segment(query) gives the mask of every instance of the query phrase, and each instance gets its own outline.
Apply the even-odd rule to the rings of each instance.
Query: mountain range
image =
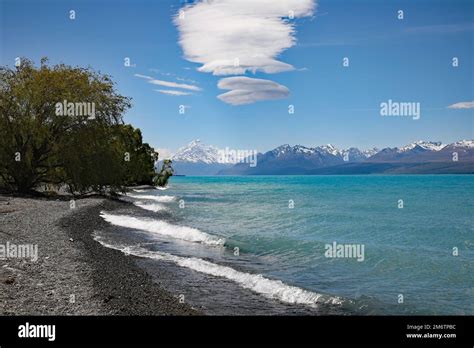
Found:
[[[425,174],[474,173],[474,140],[463,140],[449,144],[443,144],[439,142],[417,141],[401,147],[361,150],[355,147],[340,149],[330,144],[314,147],[307,147],[300,145],[291,146],[286,144],[264,153],[257,153],[257,165],[252,167],[247,163],[235,163],[222,158],[219,148],[204,144],[198,140],[194,140],[171,157],[176,174],[187,175],[293,175],[316,174]]]

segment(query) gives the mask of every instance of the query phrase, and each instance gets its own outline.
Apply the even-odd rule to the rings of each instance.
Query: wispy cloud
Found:
[[[268,80],[243,77],[230,77],[228,78],[224,78],[219,81],[218,86],[220,89],[231,90],[218,96],[219,99],[231,105],[240,105],[249,104],[264,100],[273,100],[285,98],[290,94],[288,88],[273,81]]]
[[[201,91],[201,88],[198,87],[193,85],[177,83],[168,81],[159,80],[153,79],[154,80],[150,80],[149,83],[161,86],[173,88],[177,88],[195,91]]]
[[[199,87],[194,85],[179,83],[169,81],[159,80],[149,76],[140,74],[136,74],[133,76],[145,79],[150,83],[156,85],[172,88],[184,89],[194,91],[200,91],[203,90]]]
[[[473,109],[474,107],[474,101],[470,101],[472,102],[459,102],[448,106],[449,109]]]
[[[154,91],[164,94],[174,96],[181,96],[192,95],[192,93],[180,91],[174,90],[161,90],[155,89]]]
[[[192,84],[197,84],[198,82],[194,80],[186,78],[176,77],[176,80],[183,82],[194,83]]]
[[[198,70],[216,75],[236,75],[252,72],[276,73],[293,69],[292,65],[276,60],[278,55],[295,44],[295,30],[292,21],[287,18],[291,16],[295,18],[309,16],[313,14],[315,7],[315,0],[221,0],[217,1],[200,2],[185,6],[175,18],[174,22],[178,28],[180,36],[179,42],[183,49],[185,58],[190,61],[203,64]]]
[[[178,81],[187,82],[189,82],[193,84],[198,84],[198,82],[194,80],[187,78],[181,77],[174,73],[166,72],[164,72],[158,69],[154,68],[150,68],[149,70],[157,74],[159,74],[163,76],[171,77]],[[189,70],[190,70],[190,68],[186,68]],[[142,75],[140,76],[144,76],[146,75]]]
[[[137,77],[145,79],[153,80],[153,77],[148,76],[146,75],[138,74],[134,74],[135,77]]]

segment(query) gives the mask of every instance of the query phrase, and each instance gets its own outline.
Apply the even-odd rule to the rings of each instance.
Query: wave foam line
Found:
[[[238,284],[242,287],[260,294],[268,298],[291,304],[300,304],[315,307],[322,303],[327,304],[342,305],[343,299],[339,297],[320,294],[309,291],[293,286],[288,285],[279,280],[274,280],[266,278],[260,274],[252,274],[238,271],[229,267],[216,264],[195,257],[187,258],[157,251],[150,251],[138,246],[122,247],[124,246],[114,246],[103,241],[97,234],[94,239],[106,247],[122,251],[127,255],[131,255],[165,261],[171,261],[179,266],[188,268],[198,272],[231,280]]]
[[[156,212],[160,211],[167,210],[166,207],[161,204],[157,203],[144,203],[140,201],[136,201],[132,203],[136,206],[146,210]]]
[[[192,242],[197,242],[214,246],[224,245],[225,239],[215,237],[208,234],[197,229],[189,227],[170,224],[164,221],[153,219],[135,217],[126,215],[115,215],[102,212],[99,215],[106,221],[117,226],[141,230],[154,234],[156,234]]]
[[[171,202],[173,201],[175,197],[174,196],[164,195],[160,196],[150,195],[139,195],[127,194],[127,197],[140,200],[142,199],[147,200],[153,200],[159,202]]]

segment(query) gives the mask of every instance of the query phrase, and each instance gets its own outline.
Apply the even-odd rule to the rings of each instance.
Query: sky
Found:
[[[219,0],[197,1],[162,0],[0,0],[0,65],[14,66],[15,57],[27,57],[38,63],[42,57],[48,57],[52,65],[61,62],[75,66],[89,66],[112,77],[120,94],[131,97],[133,106],[125,116],[125,121],[141,129],[145,140],[164,154],[174,151],[195,139],[221,148],[269,150],[283,144],[314,146],[331,143],[341,148],[353,146],[361,148],[402,146],[417,140],[440,141],[444,143],[473,138],[474,94],[473,78],[474,2],[467,0],[319,0]],[[389,101],[419,103],[421,117],[386,117],[380,115],[381,103]],[[458,65],[453,67],[453,58],[457,58]]]

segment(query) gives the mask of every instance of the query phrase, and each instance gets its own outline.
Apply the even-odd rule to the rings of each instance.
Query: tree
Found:
[[[135,129],[130,125],[119,125],[114,127],[114,131],[117,137],[118,143],[121,144],[122,154],[124,154],[125,162],[125,176],[124,180],[127,185],[136,184],[153,184],[153,179],[156,174],[155,171],[154,164],[158,159],[158,154],[147,143],[143,143],[142,135],[140,129]]]
[[[174,171],[172,167],[172,161],[166,158],[163,162],[162,167],[158,175],[155,176],[154,182],[156,186],[165,187],[169,179],[173,174]]]
[[[107,189],[114,191],[120,190],[123,184],[123,179],[125,175],[125,164],[124,164],[122,147],[114,137],[113,128],[95,124],[82,127],[68,137],[62,147],[62,158],[64,171],[58,181],[64,183],[68,186],[71,193],[83,193],[94,192],[105,193]]]
[[[157,156],[152,148],[143,142],[140,130],[124,124],[122,120],[124,112],[131,107],[130,99],[117,93],[110,77],[96,72],[89,68],[72,67],[62,64],[49,66],[46,59],[42,59],[40,67],[36,68],[30,60],[22,58],[20,66],[16,68],[0,67],[0,184],[14,191],[29,192],[41,183],[67,184],[73,192],[102,191],[107,187],[115,188],[134,183],[151,183],[154,175],[153,166]]]

